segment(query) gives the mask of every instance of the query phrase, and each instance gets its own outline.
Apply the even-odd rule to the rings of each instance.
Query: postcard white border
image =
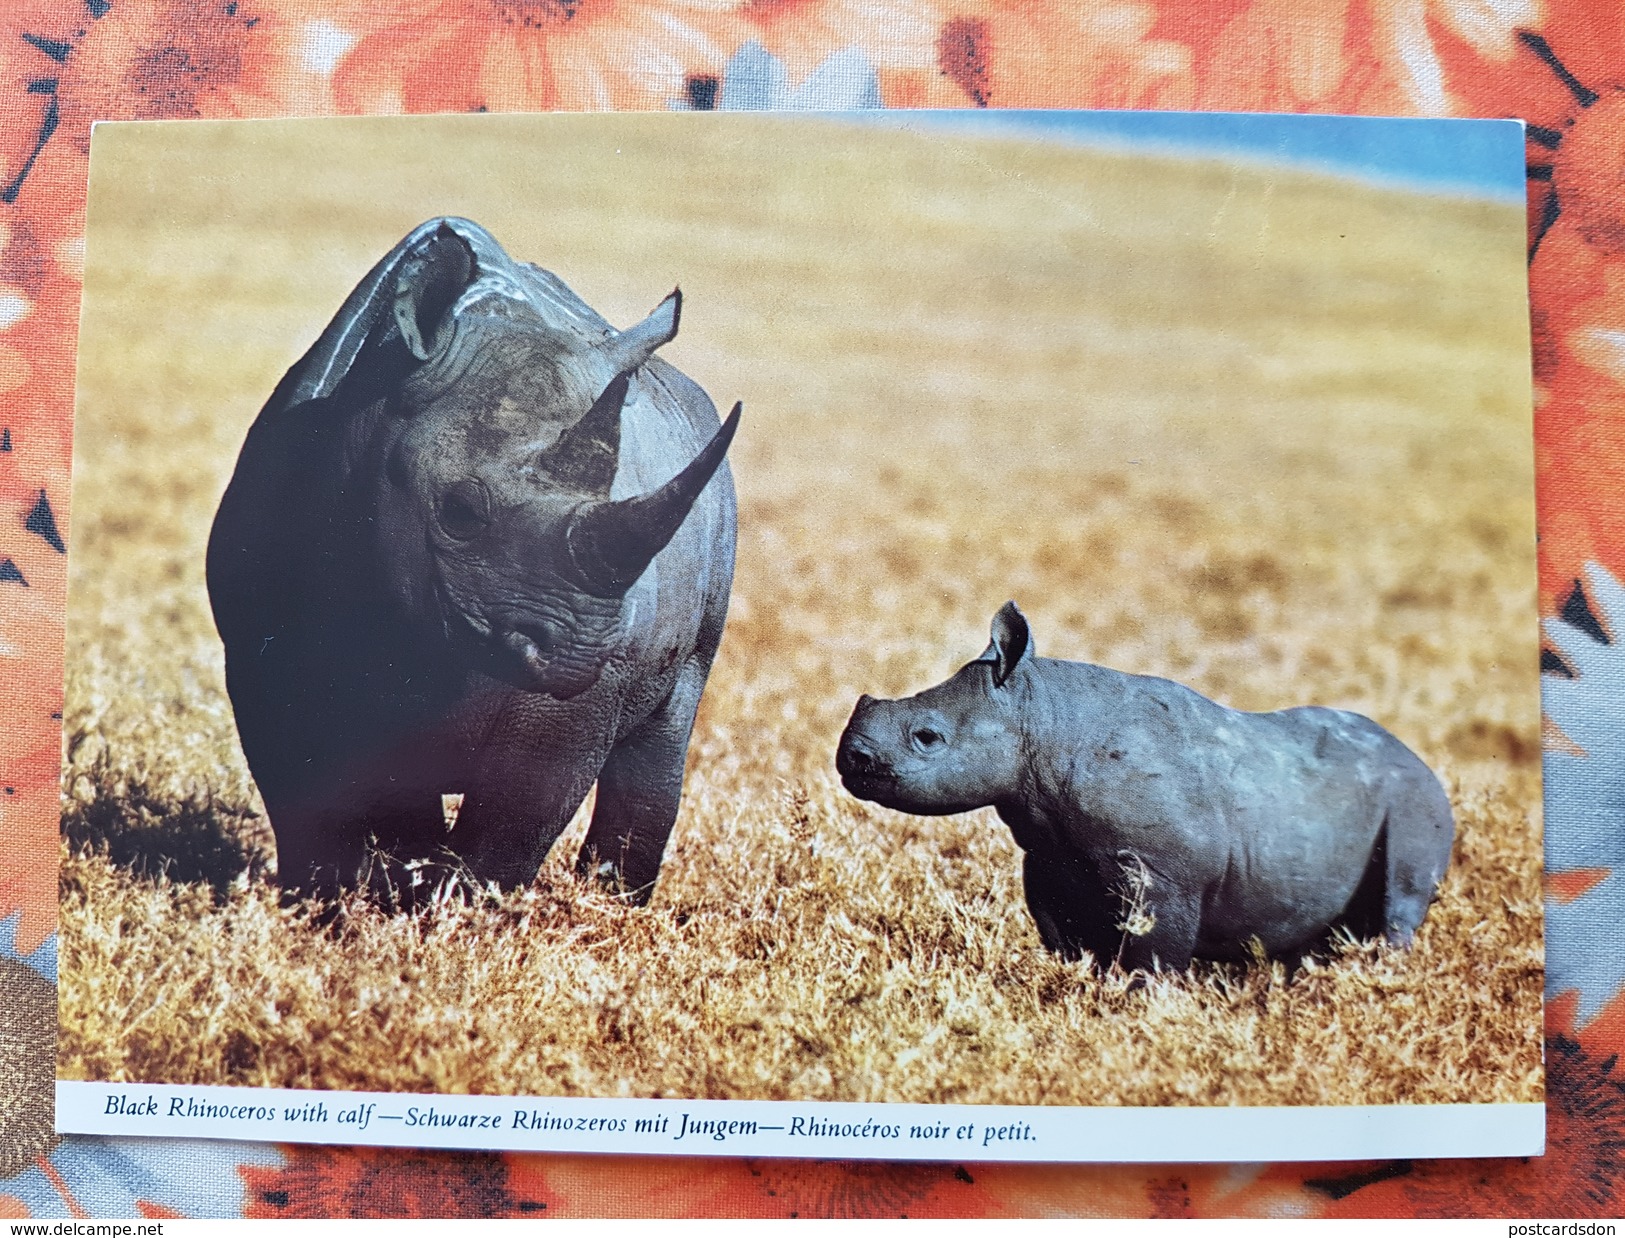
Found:
[[[1545,1149],[1545,1108],[1543,1103],[1356,1106],[1067,1107],[769,1101],[511,1097],[315,1091],[221,1086],[57,1081],[56,1128],[63,1133],[456,1149],[633,1154],[1000,1162],[1265,1162],[1540,1155]]]

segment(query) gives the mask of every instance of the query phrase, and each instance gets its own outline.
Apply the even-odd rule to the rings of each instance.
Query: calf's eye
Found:
[[[944,742],[944,737],[936,730],[927,727],[914,730],[911,737],[915,747],[923,751],[935,748]]]

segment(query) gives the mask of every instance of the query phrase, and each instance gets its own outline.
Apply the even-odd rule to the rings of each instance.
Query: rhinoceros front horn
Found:
[[[738,403],[705,448],[673,479],[656,490],[628,499],[598,502],[579,509],[567,527],[565,537],[569,559],[579,583],[591,594],[607,598],[620,597],[636,581],[656,555],[668,544],[725,457],[740,420],[742,405]]]

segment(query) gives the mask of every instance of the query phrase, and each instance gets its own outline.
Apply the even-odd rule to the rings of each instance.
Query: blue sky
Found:
[[[1242,157],[1251,162],[1285,164],[1370,181],[1429,190],[1522,201],[1525,193],[1523,133],[1520,122],[1507,120],[1461,120],[1227,113],[1028,111],[964,112],[891,113],[889,118],[972,131],[1012,131],[1090,146],[1211,157]]]

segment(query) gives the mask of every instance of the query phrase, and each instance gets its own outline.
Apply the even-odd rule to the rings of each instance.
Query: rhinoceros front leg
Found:
[[[641,906],[651,897],[680,803],[687,748],[709,667],[693,660],[687,663],[667,699],[643,723],[614,746],[599,775],[594,815],[577,861],[578,875],[595,877]]]
[[[1189,967],[1199,938],[1202,904],[1201,892],[1191,893],[1172,885],[1158,874],[1150,874],[1150,886],[1141,902],[1129,912],[1118,960],[1125,971],[1162,969],[1182,972]]]
[[[324,900],[336,899],[347,889],[355,886],[366,865],[365,838],[329,813],[291,808],[278,809],[267,805],[276,839],[278,884],[282,887],[282,902],[291,904],[308,897]]]
[[[1025,898],[1045,948],[1073,961],[1088,951],[1101,969],[1111,965],[1122,933],[1115,925],[1115,901],[1089,860],[1056,852],[1028,851],[1023,861],[1023,881]]]
[[[432,805],[442,823],[441,849],[457,858],[476,881],[513,889],[532,882],[551,849],[586,796],[608,748],[608,737],[572,718],[561,718],[548,702],[520,693],[508,699],[478,742],[472,777],[446,778]],[[450,793],[456,811],[446,809],[443,795]]]

